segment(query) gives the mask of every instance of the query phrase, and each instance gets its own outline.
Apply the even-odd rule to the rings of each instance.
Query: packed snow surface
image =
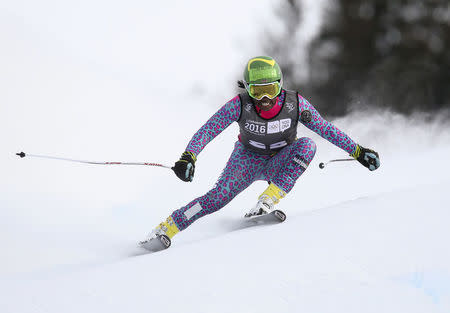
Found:
[[[87,176],[86,184],[91,185],[89,178],[109,171],[115,172],[117,180],[130,185],[143,174],[150,181],[157,180],[157,184],[148,183],[148,188],[138,204],[131,202],[105,208],[90,217],[88,202],[75,209],[56,193],[53,205],[61,203],[60,211],[56,211],[38,202],[25,209],[32,215],[22,216],[17,212],[3,211],[10,215],[3,218],[2,240],[3,254],[0,287],[0,306],[4,312],[284,312],[448,312],[450,308],[450,253],[448,248],[450,211],[446,195],[450,189],[450,172],[444,164],[450,152],[446,133],[427,131],[431,137],[416,145],[426,124],[411,126],[404,117],[384,117],[394,123],[390,129],[380,126],[376,119],[353,116],[335,122],[356,135],[362,125],[372,131],[359,133],[368,140],[376,133],[378,137],[369,145],[380,152],[382,165],[378,171],[371,173],[356,162],[328,165],[323,171],[318,168],[319,161],[345,156],[336,148],[314,135],[320,149],[318,155],[291,193],[279,204],[289,216],[283,224],[253,226],[242,217],[266,185],[258,181],[218,213],[207,216],[176,236],[170,249],[149,255],[135,246],[137,242],[176,207],[207,190],[218,175],[235,138],[235,131],[228,131],[199,158],[196,180],[191,184],[180,183],[173,174],[162,169],[131,169],[107,168],[42,160],[17,160],[31,166],[45,166],[69,172],[83,171]]]

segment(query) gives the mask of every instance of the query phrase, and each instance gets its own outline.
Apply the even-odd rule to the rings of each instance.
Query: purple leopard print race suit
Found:
[[[248,150],[238,141],[222,173],[214,187],[204,195],[193,200],[185,206],[173,212],[171,216],[181,231],[185,229],[199,218],[217,211],[226,205],[237,195],[257,180],[265,180],[273,183],[287,193],[292,189],[296,181],[303,173],[315,155],[316,145],[310,138],[302,137],[285,147],[274,155],[262,155]],[[204,126],[195,134],[187,146],[186,150],[198,155],[207,144],[232,123],[239,119],[241,110],[240,97],[236,96],[226,104],[206,122]],[[350,154],[356,150],[356,144],[350,137],[322,118],[315,108],[299,94],[299,121],[304,125],[321,136]],[[284,89],[279,97],[284,99],[285,95]],[[283,100],[278,102],[282,104]]]

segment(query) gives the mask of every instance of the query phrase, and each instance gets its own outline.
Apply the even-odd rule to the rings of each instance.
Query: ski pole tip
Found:
[[[16,155],[17,155],[21,158],[23,158],[27,155],[23,152],[19,152],[21,153],[16,153]]]
[[[323,162],[319,164],[319,168],[322,169],[326,166],[325,165]]]

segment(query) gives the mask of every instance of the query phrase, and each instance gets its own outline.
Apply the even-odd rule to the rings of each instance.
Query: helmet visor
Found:
[[[274,83],[262,84],[245,84],[248,92],[251,97],[257,100],[260,100],[265,96],[271,99],[275,98],[280,92],[281,90],[281,86],[280,82],[272,82]]]

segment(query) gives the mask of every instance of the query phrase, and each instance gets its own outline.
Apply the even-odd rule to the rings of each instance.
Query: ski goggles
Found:
[[[281,89],[281,83],[277,81],[275,82],[263,84],[247,84],[244,80],[244,84],[247,91],[251,97],[257,100],[260,100],[265,96],[271,99],[275,98],[280,93]]]

